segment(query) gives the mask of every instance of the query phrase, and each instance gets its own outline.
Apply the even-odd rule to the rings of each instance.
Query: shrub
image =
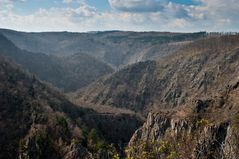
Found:
[[[65,117],[58,117],[56,118],[57,120],[57,124],[62,127],[65,133],[69,132],[68,131],[68,123]]]

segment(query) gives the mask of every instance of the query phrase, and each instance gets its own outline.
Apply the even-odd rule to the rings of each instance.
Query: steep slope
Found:
[[[127,151],[129,158],[139,159],[144,158],[152,158],[157,159],[166,158],[183,159],[187,158],[198,159],[209,159],[207,158],[216,159],[220,158],[231,159],[237,159],[239,150],[239,101],[239,75],[231,79],[232,82],[226,86],[220,87],[221,91],[215,91],[216,96],[212,95],[205,98],[199,97],[194,99],[196,102],[188,102],[186,106],[177,109],[173,109],[165,111],[154,111],[153,113],[149,113],[148,117],[144,125],[135,132],[129,143]]]
[[[175,53],[185,46],[191,42],[192,41],[183,41],[179,42],[172,42],[159,45],[155,45],[155,46],[148,48],[150,49],[146,51],[146,54],[143,54],[142,59],[142,61],[152,60],[156,61],[156,60],[164,57],[167,56],[171,55]],[[140,61],[139,59],[138,61]]]
[[[4,37],[5,36],[0,35],[0,54],[11,57],[14,60],[32,73],[36,75],[43,80],[48,82],[61,89],[65,91],[73,91],[80,88],[85,86],[92,82],[96,79],[113,71],[111,67],[100,61],[88,55],[82,54],[77,54],[67,57],[56,57],[47,55],[40,53],[32,53],[18,48],[10,41]]]
[[[69,102],[61,95],[46,86],[33,77],[22,72],[15,64],[11,63],[3,57],[1,55],[0,64],[0,77],[1,81],[0,84],[1,90],[0,94],[1,110],[0,128],[1,140],[0,142],[1,148],[0,158],[16,158],[17,154],[22,155],[23,159],[28,156],[32,158],[36,155],[41,158],[58,158],[63,154],[62,150],[56,151],[61,144],[69,144],[73,138],[81,139],[80,128],[73,122],[71,117],[75,118],[85,112],[79,109]],[[56,143],[59,138],[62,138],[62,143]],[[73,132],[74,129],[80,132]]]
[[[78,91],[75,96],[76,102],[83,103],[89,103],[101,105],[107,105],[115,107],[124,108],[130,109],[134,111],[140,111],[144,110],[149,101],[149,99],[151,96],[149,93],[151,92],[153,87],[154,87],[152,82],[147,80],[153,80],[154,76],[155,66],[156,68],[156,62],[147,61],[149,62],[140,62],[134,65],[122,70],[120,70],[112,75],[99,80],[87,87],[83,89]]]
[[[115,144],[127,142],[135,129],[141,124],[141,121],[133,114],[129,112],[125,114],[124,113],[114,114],[101,114],[89,109],[83,108],[75,105],[68,101],[66,97],[47,85],[41,82],[33,76],[23,71],[12,61],[0,55],[0,136],[0,158],[37,158],[62,158],[66,159],[87,158],[100,158],[105,155],[110,158],[117,153],[114,147],[109,145],[110,142]],[[109,127],[113,130],[117,129],[120,131],[111,132],[107,131]],[[132,125],[127,125],[129,121]]]
[[[86,86],[102,76],[112,73],[114,70],[110,66],[99,60],[89,55],[85,54],[74,54],[74,55],[63,57],[57,58],[60,62],[60,66],[64,67],[62,68],[61,72],[57,72],[61,74],[58,74],[59,78],[58,79],[53,76],[52,77],[52,82],[50,83],[57,83],[57,84],[60,88],[64,88],[65,91],[73,91]],[[49,77],[48,74],[43,74],[42,76],[47,79]]]
[[[31,52],[41,52],[53,55],[71,55],[77,53],[84,53],[92,56],[103,61],[116,68],[137,62],[150,59],[154,57],[158,58],[166,55],[174,53],[183,43],[180,45],[174,45],[174,49],[169,49],[172,47],[164,44],[177,42],[188,41],[192,41],[199,38],[206,36],[206,32],[194,33],[179,33],[157,32],[132,32],[110,31],[106,32],[84,33],[55,32],[37,33],[27,33],[1,29],[0,32],[13,42],[16,46],[22,49],[27,50]],[[154,52],[160,46],[165,48],[163,52]]]
[[[228,85],[234,77],[238,77],[239,46],[239,36],[223,36],[221,37],[209,38],[189,44],[173,55],[164,58],[156,62],[142,62],[128,67],[98,81],[77,93],[76,98],[79,102],[93,103],[97,104],[128,108],[146,114],[150,110],[154,110],[168,108],[172,108],[185,105],[186,103],[199,97],[204,98],[215,95]]]
[[[220,158],[231,159],[237,159],[239,148],[239,131],[238,127],[239,123],[239,61],[238,36],[224,36],[226,37],[214,38],[205,41],[201,41],[195,45],[190,45],[186,48],[176,57],[170,57],[162,63],[176,62],[183,73],[178,76],[177,80],[184,81],[185,75],[189,80],[183,86],[186,90],[180,91],[188,94],[183,102],[176,105],[181,107],[172,108],[175,104],[168,100],[165,104],[167,109],[155,110],[149,114],[147,119],[143,126],[135,132],[129,143],[127,151],[129,158],[153,158],[157,159],[166,158],[182,159],[186,158],[199,159],[216,159]],[[190,68],[186,67],[180,68],[188,57],[191,59]],[[204,60],[193,61],[194,56],[203,58]],[[177,103],[180,96],[171,96]],[[191,77],[197,77],[196,80]]]

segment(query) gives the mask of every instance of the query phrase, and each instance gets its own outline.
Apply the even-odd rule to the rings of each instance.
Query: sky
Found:
[[[183,32],[212,31],[233,31],[239,31],[239,0],[0,0],[0,28],[6,28],[21,31],[35,32],[46,31],[62,31],[83,32],[94,31],[117,30],[140,31],[160,31]]]

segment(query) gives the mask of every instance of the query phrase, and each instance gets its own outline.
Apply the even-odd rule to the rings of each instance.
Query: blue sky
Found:
[[[182,32],[205,31],[238,31],[239,21],[239,3],[235,0],[0,0],[0,27],[24,31],[75,31],[79,32],[105,30],[122,30],[145,31],[175,31]]]
[[[65,7],[67,5],[63,3],[62,4],[62,0],[28,0],[27,3],[23,3],[22,1],[17,1],[14,6],[15,6],[14,8],[19,11],[23,13],[29,13],[33,11],[35,11],[40,8],[49,8],[55,6],[61,7]],[[103,11],[110,10],[111,8],[109,3],[108,0],[87,0],[85,1],[88,5],[96,7],[99,11]],[[179,3],[179,4],[183,4],[187,5],[196,4],[196,2],[191,0],[172,0],[172,2]]]
[[[52,7],[59,7],[63,8],[68,7],[72,7],[74,8],[78,6],[77,3],[62,3],[62,0],[28,0],[27,2],[17,1],[14,5],[14,9],[20,13],[21,14],[31,13],[38,10],[40,8],[48,9]],[[87,0],[86,3],[91,6],[93,6],[99,10],[100,11],[104,11],[110,9],[110,6],[107,0]]]

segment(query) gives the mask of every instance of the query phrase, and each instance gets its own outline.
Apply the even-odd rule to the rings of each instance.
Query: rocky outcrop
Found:
[[[65,151],[67,152],[65,156],[64,155],[64,159],[93,159],[93,155],[86,149],[81,145],[79,144],[73,143],[68,147],[67,147]]]
[[[193,102],[188,102],[180,107],[172,109],[163,109],[159,111],[153,110],[155,111],[149,113],[146,121],[142,127],[135,132],[128,145],[127,155],[135,159],[146,158],[162,159],[160,158],[181,159],[238,159],[239,153],[239,104],[238,100],[239,95],[238,78],[237,69],[233,68],[234,76],[228,82],[223,85],[218,85],[216,89],[220,88],[218,92],[214,90],[214,94],[210,95],[206,91],[207,97],[201,96],[203,98],[196,98]],[[195,98],[192,94],[190,98]]]
[[[144,157],[149,158],[153,156],[153,158],[157,159],[170,157],[180,159],[186,158],[199,159],[217,159],[221,158],[232,159],[237,159],[238,157],[237,151],[239,150],[238,143],[238,134],[236,130],[231,121],[222,121],[219,123],[216,122],[214,123],[206,119],[201,119],[197,117],[191,118],[180,118],[176,117],[171,114],[166,114],[161,112],[159,113],[149,113],[148,117],[144,125],[139,129],[135,133],[131,139],[128,146],[128,156],[136,159]]]
[[[151,110],[166,109],[178,107],[190,103],[194,100],[200,99],[205,101],[198,101],[198,109],[195,111],[202,112],[209,106],[212,101],[206,101],[208,97],[211,96],[215,96],[230,85],[230,89],[234,89],[238,87],[239,49],[239,36],[224,36],[222,37],[205,39],[191,43],[181,49],[175,54],[166,57],[156,62],[143,62],[135,64],[120,70],[90,85],[78,92],[75,98],[78,101],[102,105],[107,105],[115,107],[131,109],[131,110],[139,112],[145,115]]]

